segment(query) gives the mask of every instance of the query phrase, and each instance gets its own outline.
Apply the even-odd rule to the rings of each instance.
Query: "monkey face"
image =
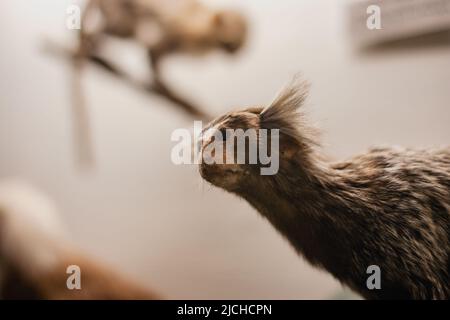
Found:
[[[218,118],[210,123],[203,131],[200,141],[201,161],[199,170],[202,177],[209,182],[230,191],[234,191],[244,184],[251,176],[256,173],[257,161],[250,161],[255,159],[255,147],[257,153],[259,122],[259,113],[263,108],[251,108],[238,112],[232,112]]]

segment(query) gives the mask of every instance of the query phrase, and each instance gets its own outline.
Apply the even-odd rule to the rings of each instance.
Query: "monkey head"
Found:
[[[309,136],[310,131],[302,122],[302,116],[300,108],[306,98],[308,85],[297,80],[287,88],[267,107],[254,107],[228,113],[212,121],[203,131],[198,147],[201,152],[200,174],[207,181],[230,192],[238,192],[244,189],[271,183],[281,175],[286,175],[294,162],[302,161],[314,143]]]

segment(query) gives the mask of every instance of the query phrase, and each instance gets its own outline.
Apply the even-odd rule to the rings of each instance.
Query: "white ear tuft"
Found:
[[[268,129],[280,129],[281,132],[297,140],[300,138],[298,130],[301,125],[302,119],[302,115],[300,111],[300,108],[304,103],[308,95],[309,87],[310,87],[309,83],[301,78],[298,74],[281,92],[272,103],[261,112],[260,119],[261,127]]]

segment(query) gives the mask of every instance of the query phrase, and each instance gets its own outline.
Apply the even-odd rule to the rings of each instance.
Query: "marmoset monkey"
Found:
[[[229,113],[211,122],[209,127],[215,130],[234,129],[279,129],[279,172],[273,175],[260,175],[261,164],[233,164],[201,163],[199,168],[201,176],[210,183],[247,200],[251,205],[270,221],[275,228],[288,239],[292,246],[312,264],[329,272],[338,280],[368,299],[450,299],[450,148],[435,150],[417,150],[386,148],[376,148],[344,162],[332,163],[325,161],[315,148],[318,144],[307,124],[301,108],[307,95],[307,84],[298,81],[286,89],[267,107],[257,107]],[[372,265],[380,266],[381,273],[381,290],[367,288],[367,268]],[[211,143],[226,143],[227,139],[218,142],[211,138],[201,141],[202,152]],[[225,156],[226,148],[221,146]]]
[[[26,183],[14,180],[0,182],[0,299],[7,299],[154,299],[159,297],[153,293],[127,280],[107,267],[87,257],[74,248],[67,239],[57,212],[52,202],[44,195]],[[80,288],[69,288],[67,283],[72,271],[67,268],[74,265],[80,268]]]
[[[171,98],[173,94],[162,82],[160,72],[160,60],[171,53],[199,54],[208,52],[214,49],[220,49],[231,54],[236,52],[244,44],[246,37],[246,23],[244,17],[236,11],[230,10],[216,10],[209,7],[196,0],[90,0],[84,12],[80,34],[79,57],[87,57],[95,53],[102,41],[104,35],[110,35],[135,41],[148,50],[149,61],[153,71],[154,89],[184,107],[193,114],[201,112],[191,107],[187,102],[183,103],[179,97]]]

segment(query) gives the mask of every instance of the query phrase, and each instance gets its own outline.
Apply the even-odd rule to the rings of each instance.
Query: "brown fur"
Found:
[[[200,173],[204,179],[245,199],[270,221],[275,228],[286,237],[296,250],[312,264],[329,272],[336,278],[368,299],[450,299],[449,257],[450,249],[450,148],[438,150],[416,150],[385,148],[376,148],[344,162],[332,163],[325,161],[318,152],[314,132],[306,124],[300,108],[306,98],[307,86],[302,82],[297,82],[286,89],[268,108],[252,108],[237,112],[232,112],[213,121],[210,125],[220,128],[257,128],[280,129],[280,171],[274,176],[260,176],[257,165],[239,165],[239,170],[227,170],[227,164],[200,165]],[[381,290],[367,290],[366,281],[369,276],[366,272],[369,265],[378,265],[381,269]]]

